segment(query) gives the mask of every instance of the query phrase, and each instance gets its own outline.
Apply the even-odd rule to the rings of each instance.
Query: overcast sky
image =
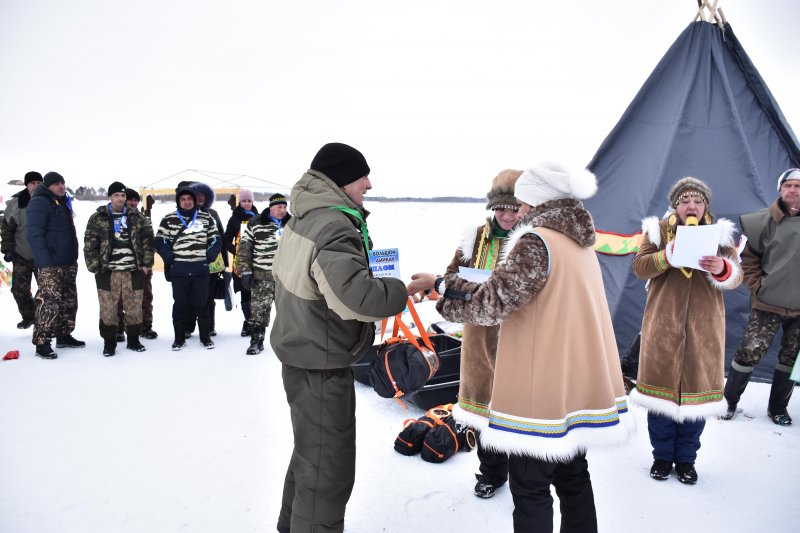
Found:
[[[60,172],[70,185],[106,185],[117,179],[138,187],[187,169],[243,174],[291,186],[307,168],[316,150],[327,141],[345,142],[362,150],[372,168],[373,195],[398,196],[485,195],[492,177],[503,168],[525,168],[547,158],[586,165],[664,53],[690,22],[697,9],[695,0],[449,1],[388,1],[147,0],[0,0],[0,179],[4,183],[31,170]],[[800,129],[800,57],[797,39],[800,3],[795,0],[719,0],[725,14],[796,132]]]

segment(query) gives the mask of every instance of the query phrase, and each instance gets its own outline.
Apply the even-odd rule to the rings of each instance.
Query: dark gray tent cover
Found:
[[[622,234],[640,232],[642,219],[648,216],[663,216],[668,206],[666,196],[670,186],[679,178],[689,175],[700,178],[710,185],[712,192],[711,213],[738,223],[738,215],[766,208],[777,196],[776,187],[777,177],[788,168],[800,166],[800,146],[768,88],[727,23],[723,28],[707,22],[694,22],[685,29],[664,56],[592,159],[589,168],[598,176],[599,191],[585,203],[593,216],[598,230]],[[645,301],[644,282],[634,277],[631,267],[633,256],[600,255],[606,291],[621,354],[639,332]],[[725,295],[727,317],[726,358],[729,362],[743,334],[749,312],[749,292],[742,287]],[[769,357],[756,368],[755,378],[771,378],[779,332]]]

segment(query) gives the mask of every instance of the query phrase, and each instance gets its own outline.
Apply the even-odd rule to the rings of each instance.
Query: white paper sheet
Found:
[[[673,267],[687,267],[700,270],[705,270],[700,267],[699,260],[704,256],[717,256],[722,228],[717,224],[698,226],[678,226],[676,232],[675,243],[670,262]]]
[[[492,271],[490,270],[470,268],[459,266],[459,277],[471,282],[482,283],[486,281],[491,275]]]

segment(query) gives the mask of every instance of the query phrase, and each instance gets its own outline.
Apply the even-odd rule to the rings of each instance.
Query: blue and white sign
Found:
[[[393,277],[400,279],[399,264],[399,252],[396,247],[391,249],[384,249],[376,250],[374,249],[369,252],[370,266],[374,278]]]

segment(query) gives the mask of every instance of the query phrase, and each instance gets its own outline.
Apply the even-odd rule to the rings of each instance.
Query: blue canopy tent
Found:
[[[635,245],[634,234],[640,231],[643,217],[663,215],[668,207],[666,196],[670,186],[679,178],[689,175],[697,177],[709,184],[713,194],[711,210],[717,217],[724,217],[738,223],[738,215],[766,208],[776,197],[776,179],[785,169],[800,166],[800,145],[769,90],[728,23],[716,16],[718,22],[695,21],[685,29],[664,56],[599,149],[588,166],[599,178],[598,194],[586,202],[600,233],[613,238],[599,250],[607,295],[620,353],[624,353],[640,329],[646,295],[643,282],[633,275],[631,267]],[[743,286],[725,295],[727,317],[726,358],[729,362],[743,334],[749,312],[749,294]],[[756,368],[755,378],[770,379],[776,352],[774,346],[767,360]]]

